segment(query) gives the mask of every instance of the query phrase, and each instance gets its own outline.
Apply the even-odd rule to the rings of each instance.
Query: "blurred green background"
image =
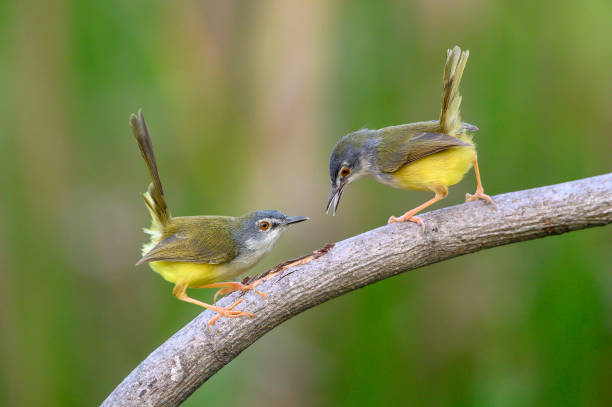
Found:
[[[134,268],[149,220],[139,195],[150,182],[128,125],[128,115],[142,106],[150,126],[169,203],[174,214],[239,214],[268,207],[313,219],[287,233],[276,248],[253,272],[261,272],[283,260],[378,226],[429,198],[429,193],[397,191],[368,180],[357,182],[346,193],[335,219],[322,213],[329,192],[328,155],[337,139],[349,131],[438,118],[442,74],[446,49],[457,44],[472,51],[462,85],[464,119],[481,127],[476,136],[485,191],[491,195],[605,173],[611,170],[612,84],[612,4],[609,0],[561,1],[315,1],[209,2],[0,0],[0,406],[88,406],[98,404],[151,351],[201,311],[172,297],[170,285],[146,267]],[[268,406],[355,405],[507,406],[612,405],[612,229],[599,228],[489,250],[428,267],[365,288],[308,311],[269,333],[206,383],[184,405]],[[458,203],[476,187],[472,171],[437,208]],[[201,290],[193,296],[211,301],[213,290]]]

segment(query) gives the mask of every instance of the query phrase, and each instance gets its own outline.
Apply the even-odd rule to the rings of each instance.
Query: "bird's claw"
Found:
[[[409,222],[413,222],[421,226],[421,230],[425,231],[425,227],[424,223],[419,217],[402,215],[404,216],[399,217],[391,216],[388,221],[388,224],[397,223]]]
[[[470,202],[475,201],[481,199],[486,201],[491,204],[493,204],[493,201],[490,196],[489,196],[483,193],[485,192],[480,191],[476,191],[476,192],[477,193],[473,194],[466,193],[466,202]]]
[[[255,290],[255,288],[261,281],[257,280],[252,283],[247,285],[237,282],[232,282],[230,287],[222,288],[216,292],[213,299],[213,303],[216,303],[219,295],[225,295],[235,291],[241,291],[244,293],[250,290],[252,290],[256,293],[260,295],[265,299],[267,299],[267,295],[260,291]]]
[[[244,300],[240,299],[230,306],[225,308],[219,307],[214,307],[217,314],[209,320],[208,325],[208,330],[210,331],[211,326],[215,324],[222,316],[229,318],[237,318],[244,317],[249,316],[247,317],[254,318],[254,314],[238,310],[232,309]]]

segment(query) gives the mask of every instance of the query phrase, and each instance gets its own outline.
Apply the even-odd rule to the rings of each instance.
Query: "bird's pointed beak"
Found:
[[[327,203],[326,208],[326,213],[328,213],[333,200],[333,207],[332,214],[334,217],[341,197],[344,189],[347,183],[345,182],[338,187],[334,186],[332,186],[332,190]]]
[[[288,217],[283,223],[284,225],[288,225],[297,223],[305,221],[310,219],[308,217],[300,216],[297,216],[293,217]]]

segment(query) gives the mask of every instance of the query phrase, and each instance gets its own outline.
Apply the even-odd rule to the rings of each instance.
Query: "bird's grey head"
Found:
[[[333,200],[333,214],[335,215],[336,210],[345,187],[351,182],[367,174],[369,167],[368,155],[373,148],[375,140],[372,136],[376,132],[368,129],[363,129],[356,132],[350,133],[346,135],[338,141],[331,154],[330,159],[329,168],[331,183],[331,193],[327,202],[326,211],[329,211]]]
[[[238,231],[237,240],[242,249],[247,251],[264,253],[270,250],[283,232],[291,225],[307,220],[307,217],[300,216],[290,217],[276,210],[261,210],[246,215],[240,218],[241,225]]]

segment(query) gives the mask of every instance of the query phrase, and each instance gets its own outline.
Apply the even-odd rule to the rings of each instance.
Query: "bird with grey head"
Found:
[[[477,185],[475,194],[466,194],[467,202],[481,199],[492,204],[492,199],[484,193],[479,171],[475,144],[471,133],[479,130],[476,126],[463,122],[460,113],[461,97],[459,87],[469,54],[457,46],[448,50],[443,76],[442,108],[438,120],[433,120],[386,127],[378,130],[363,129],[346,135],[339,140],[331,154],[329,168],[332,186],[331,193],[327,202],[326,210],[333,206],[333,214],[335,215],[340,199],[347,185],[356,179],[366,176],[373,178],[378,182],[400,189],[430,191],[436,194],[433,198],[398,217],[391,216],[388,222],[413,222],[418,224],[425,230],[424,221],[413,215],[446,197],[448,193],[448,187],[458,183],[473,166],[475,172]]]
[[[130,125],[150,174],[152,181],[147,190],[142,196],[151,216],[151,226],[143,231],[150,235],[150,240],[142,246],[142,257],[136,264],[149,263],[150,267],[168,281],[174,284],[173,295],[177,298],[217,312],[219,314],[208,322],[210,327],[221,315],[231,318],[254,316],[250,313],[233,309],[243,300],[238,300],[228,308],[207,304],[188,296],[186,292],[187,288],[220,288],[219,294],[226,294],[233,291],[247,291],[255,288],[255,283],[245,284],[234,281],[227,281],[244,273],[256,265],[262,257],[270,251],[280,236],[290,226],[308,219],[302,216],[290,217],[276,210],[268,210],[256,211],[240,217],[222,216],[187,216],[173,217],[168,209],[157,167],[151,139],[141,110],[138,114],[130,116]]]

